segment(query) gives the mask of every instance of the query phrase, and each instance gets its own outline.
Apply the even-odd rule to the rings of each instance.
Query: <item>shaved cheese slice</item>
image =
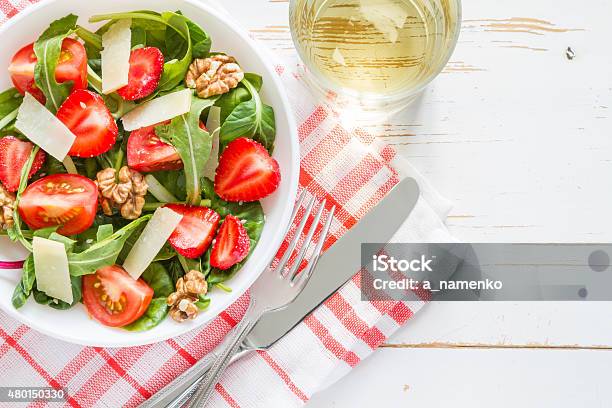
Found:
[[[122,120],[125,130],[130,131],[157,124],[161,122],[165,121],[186,113],[190,111],[193,92],[190,88],[177,92],[171,93],[144,103],[123,116]]]
[[[124,262],[123,267],[134,279],[138,279],[157,255],[181,220],[183,216],[167,208],[163,207],[157,209],[140,236],[133,246]]]
[[[113,24],[102,36],[102,43],[103,49],[101,52],[102,74],[102,90],[104,94],[109,94],[127,85],[128,85],[129,69],[130,67],[129,62],[131,50],[131,19],[123,19]]]
[[[49,296],[71,304],[73,301],[73,297],[69,271],[69,267],[68,260],[64,244],[62,243],[38,237],[34,237],[32,242],[37,290],[44,292]]]
[[[23,101],[19,109],[15,126],[20,131],[29,139],[41,148],[59,161],[63,161],[75,141],[76,137],[67,127],[29,93],[26,93]]]

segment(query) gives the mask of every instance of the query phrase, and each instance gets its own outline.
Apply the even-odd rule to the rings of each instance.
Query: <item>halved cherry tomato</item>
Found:
[[[59,225],[58,233],[65,235],[72,235],[80,233],[88,229],[93,223],[98,203],[98,190],[94,182],[83,176],[72,174],[54,174],[40,179],[28,186],[24,191],[19,202],[18,209],[21,217],[30,228],[34,230]]]
[[[118,132],[118,128],[115,121],[101,96],[88,90],[83,89],[79,89],[72,92],[60,107],[56,115],[59,120],[65,124],[76,137],[68,155],[80,157],[93,157],[104,153],[111,149],[115,143]]]
[[[132,131],[128,139],[127,148],[127,156],[128,166],[135,170],[143,172],[152,172],[166,170],[178,170],[183,168],[183,164],[178,153],[174,147],[160,140],[155,131],[155,127],[162,124],[167,124],[171,121],[166,122]],[[204,131],[207,127],[200,121],[200,126]]]
[[[87,88],[87,56],[84,46],[79,42],[70,38],[66,38],[62,44],[62,48],[55,73],[55,78],[58,83],[70,81],[74,82],[73,89],[83,89]],[[37,60],[36,56],[33,49],[33,44],[29,44],[18,51],[13,57],[9,66],[9,71],[13,84],[21,94],[30,93],[43,104],[45,101],[45,97],[41,90],[36,87],[34,80],[34,70]]]
[[[152,299],[154,290],[141,279],[135,280],[120,266],[112,265],[97,270],[95,274],[85,275],[82,282],[83,301],[90,315],[106,326],[119,327],[132,323],[144,314]]]

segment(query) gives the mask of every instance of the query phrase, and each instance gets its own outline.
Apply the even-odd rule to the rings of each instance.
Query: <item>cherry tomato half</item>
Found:
[[[83,276],[82,288],[83,294],[83,301],[89,313],[102,324],[113,327],[120,327],[132,323],[144,314],[152,299],[154,290],[141,279],[135,280],[120,266],[114,265],[101,268],[94,274]]]
[[[32,230],[59,225],[58,233],[65,235],[71,235],[80,233],[88,229],[93,223],[97,208],[98,190],[94,182],[83,176],[72,174],[54,174],[40,179],[28,186],[24,191],[19,202],[18,208],[20,216]]]

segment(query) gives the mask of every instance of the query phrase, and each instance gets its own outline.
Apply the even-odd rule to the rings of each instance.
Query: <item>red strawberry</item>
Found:
[[[10,192],[14,192],[18,190],[21,172],[27,161],[34,146],[32,143],[20,140],[13,136],[7,136],[0,139],[0,180],[6,189]],[[43,150],[39,150],[35,157],[32,167],[29,174],[29,179],[43,166],[46,156]]]
[[[241,220],[231,215],[227,215],[218,233],[211,253],[210,262],[211,266],[223,270],[227,269],[246,258],[249,252],[250,246],[250,240],[246,230],[241,222]]]
[[[157,87],[163,71],[164,59],[163,55],[159,49],[154,47],[146,47],[132,50],[129,61],[130,66],[128,78],[128,84],[116,92],[125,100],[135,100],[143,98],[152,94]]]
[[[246,138],[239,138],[229,143],[220,156],[215,179],[215,192],[222,198],[228,201],[255,201],[265,197],[274,192],[280,183],[281,177],[278,163],[271,157],[266,149],[256,141]]]
[[[190,206],[182,204],[168,204],[164,206],[184,216],[181,221],[169,238],[169,242],[176,251],[187,258],[198,258],[207,250],[211,243],[218,227],[220,216],[210,208],[197,206]]]
[[[72,92],[60,107],[56,115],[76,137],[75,141],[69,152],[69,156],[86,157],[93,157],[109,151],[115,143],[118,133],[118,128],[115,121],[101,96],[89,90],[80,89]]]

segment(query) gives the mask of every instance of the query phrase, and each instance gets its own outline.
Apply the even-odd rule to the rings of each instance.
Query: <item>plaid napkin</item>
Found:
[[[83,347],[50,338],[31,329],[0,312],[0,383],[4,386],[48,386],[65,389],[68,394],[67,403],[33,403],[32,406],[112,407],[138,405],[216,347],[241,318],[248,304],[247,293],[206,326],[176,338],[146,346],[126,348]],[[232,364],[218,385],[209,406],[252,407],[300,407],[317,391],[333,383],[364,359],[418,311],[426,302],[415,294],[414,299],[404,302],[391,301],[365,302],[360,301],[358,270],[356,276],[268,351],[255,352]],[[394,149],[381,143],[361,128],[350,129],[343,125],[335,112],[312,101],[296,68],[296,60],[275,67],[285,84],[298,121],[301,150],[300,190],[307,189],[307,196],[327,197],[329,207],[336,205],[336,216],[326,248],[337,240],[374,206],[404,177],[415,177],[421,189],[421,196],[412,214],[400,228],[393,241],[453,242],[443,222],[450,206],[410,165],[398,157]],[[0,21],[5,21],[36,0],[0,0]]]

